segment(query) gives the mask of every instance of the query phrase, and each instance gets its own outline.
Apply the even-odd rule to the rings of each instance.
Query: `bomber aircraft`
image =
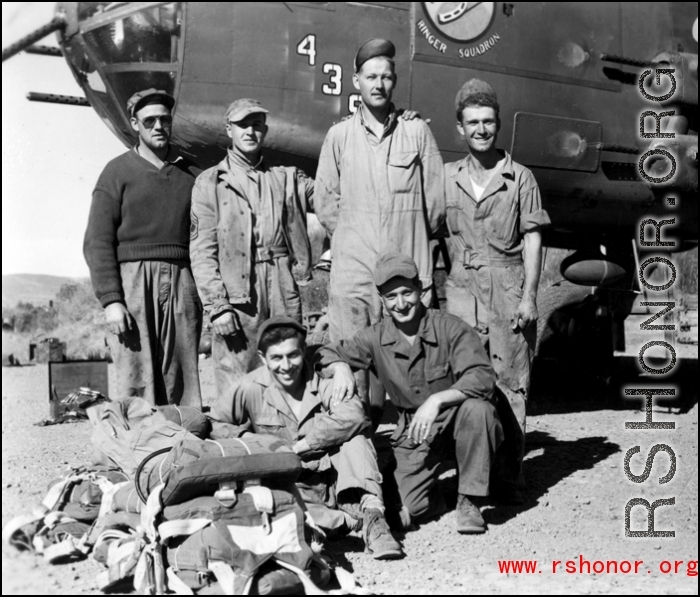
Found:
[[[697,85],[697,2],[632,3],[620,2],[60,2],[51,22],[3,51],[3,61],[20,51],[64,57],[86,97],[80,98],[33,93],[32,100],[91,106],[114,134],[128,147],[134,142],[125,103],[135,91],[150,87],[165,89],[177,97],[173,128],[173,143],[203,169],[220,161],[229,139],[223,134],[222,114],[233,97],[259,97],[272,112],[266,151],[271,160],[304,168],[312,176],[325,134],[333,123],[357,110],[359,96],[352,83],[354,51],[366,39],[385,36],[396,44],[399,81],[394,97],[397,108],[410,108],[428,119],[446,162],[462,158],[465,146],[457,131],[453,97],[467,78],[486,78],[497,91],[502,106],[499,144],[535,174],[553,224],[546,232],[545,245],[573,251],[560,268],[564,279],[585,286],[643,292],[636,278],[641,257],[635,241],[643,218],[676,219],[675,225],[664,229],[683,249],[697,244]],[[603,306],[594,311],[615,329],[609,294],[598,291]],[[56,31],[60,49],[34,45]],[[610,347],[620,347],[620,338],[612,338]]]

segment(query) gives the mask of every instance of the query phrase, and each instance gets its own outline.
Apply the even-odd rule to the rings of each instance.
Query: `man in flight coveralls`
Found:
[[[406,120],[400,117],[391,100],[397,81],[394,59],[396,50],[391,41],[373,38],[360,47],[355,60],[354,84],[361,94],[362,102],[354,116],[333,126],[328,133],[320,155],[315,188],[315,206],[317,216],[332,238],[331,249],[332,259],[329,294],[330,339],[337,342],[381,320],[382,312],[381,300],[373,281],[374,267],[379,256],[389,251],[397,251],[412,257],[418,266],[420,280],[424,288],[423,299],[427,306],[432,300],[433,268],[429,237],[443,224],[445,213],[444,186],[444,168],[436,142],[426,123],[420,119]],[[385,393],[376,385],[372,391],[374,406],[381,408]],[[366,389],[360,381],[360,391],[366,399]]]
[[[445,165],[449,237],[448,244],[452,266],[446,289],[448,311],[471,325],[479,334],[488,351],[498,378],[497,386],[506,400],[499,402],[499,411],[506,430],[507,444],[501,454],[505,459],[499,463],[495,489],[505,501],[520,501],[527,401],[530,383],[530,374],[536,339],[536,323],[538,316],[536,298],[542,263],[541,227],[550,223],[547,212],[543,209],[538,185],[531,171],[515,162],[508,153],[495,148],[500,127],[498,99],[490,84],[473,78],[463,85],[456,98],[457,127],[470,152],[463,160]]]

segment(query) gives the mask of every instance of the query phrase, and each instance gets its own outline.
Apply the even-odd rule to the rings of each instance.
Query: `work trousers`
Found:
[[[522,464],[525,447],[526,421],[526,409],[530,383],[530,376],[535,347],[537,330],[534,324],[523,330],[513,331],[515,313],[522,299],[525,276],[523,264],[494,267],[484,266],[477,268],[465,269],[461,263],[455,263],[446,285],[447,307],[448,312],[459,317],[474,328],[479,335],[488,353],[498,378],[496,391],[502,396],[498,403],[499,412],[505,429],[506,441],[499,459],[496,478],[499,483],[512,486],[522,484]]]
[[[441,462],[454,458],[458,466],[458,493],[473,496],[488,496],[491,470],[496,452],[503,440],[503,431],[494,402],[474,398],[465,400],[461,405],[447,409],[440,414],[425,442],[417,444],[407,435],[413,414],[401,409],[398,425],[391,439],[396,462],[395,477],[401,501],[413,518],[424,518],[440,515],[445,509],[444,499],[437,485]]]
[[[308,464],[308,468],[303,472],[297,485],[310,514],[318,526],[327,532],[332,533],[353,528],[353,520],[361,517],[363,497],[374,496],[375,502],[383,505],[381,484],[382,480],[377,461],[377,454],[372,442],[365,435],[358,435],[329,452],[320,459]]]
[[[120,267],[122,285],[126,306],[131,316],[131,330],[120,336],[110,334],[108,342],[117,375],[116,387],[110,390],[113,399],[122,399],[132,396],[142,397],[154,405],[172,404],[202,408],[198,364],[198,349],[202,323],[202,308],[189,264],[178,261],[137,261],[122,263]]]
[[[294,318],[301,323],[302,318],[300,297],[298,287],[292,275],[288,256],[257,263],[251,279],[251,299],[249,303],[231,305],[240,324],[240,331],[234,335],[225,337],[212,333],[212,356],[215,368],[215,383],[218,396],[232,396],[234,386],[243,375],[259,367],[261,363],[257,353],[257,335],[259,326],[269,318],[277,316],[286,316]]]

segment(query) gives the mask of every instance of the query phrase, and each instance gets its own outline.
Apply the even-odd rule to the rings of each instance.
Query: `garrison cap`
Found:
[[[248,115],[256,113],[262,113],[266,114],[270,112],[263,107],[258,100],[247,98],[239,99],[231,103],[227,109],[225,117],[227,122],[238,122],[246,118]]]
[[[284,316],[277,316],[269,319],[262,323],[259,329],[257,339],[257,344],[260,345],[261,339],[266,332],[272,329],[280,327],[290,327],[302,333],[306,338],[307,332],[305,327],[296,320],[290,317]]]
[[[174,97],[165,91],[151,88],[138,92],[131,96],[127,102],[127,111],[132,118],[136,112],[143,106],[151,104],[161,103],[171,109],[174,107],[175,103]]]
[[[380,38],[375,38],[367,41],[360,47],[357,53],[355,61],[355,68],[356,72],[359,71],[363,64],[369,60],[376,57],[383,57],[394,58],[396,53],[396,49],[393,43],[388,40]]]
[[[374,275],[374,280],[377,287],[380,287],[395,277],[400,277],[412,280],[419,276],[418,269],[413,259],[403,254],[396,252],[391,252],[381,256],[377,262]]]
[[[479,79],[474,78],[467,81],[462,87],[457,94],[455,102],[455,107],[458,111],[464,100],[477,93],[489,96],[497,103],[497,96],[495,91],[489,83]]]

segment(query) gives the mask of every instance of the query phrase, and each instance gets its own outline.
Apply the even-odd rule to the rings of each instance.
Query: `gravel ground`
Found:
[[[697,350],[694,358],[683,363],[687,378],[693,381],[681,385],[681,406],[655,408],[654,419],[676,422],[676,430],[641,431],[625,429],[624,422],[645,419],[639,403],[629,403],[611,394],[581,397],[569,383],[533,391],[533,413],[529,419],[526,477],[528,481],[527,502],[521,507],[490,507],[483,512],[490,529],[484,536],[460,536],[453,531],[454,512],[405,536],[406,560],[380,563],[363,553],[361,540],[354,536],[333,544],[332,549],[363,585],[377,594],[698,594],[697,576],[688,575],[688,561],[697,561],[698,546],[697,401]],[[48,415],[48,374],[46,366],[2,370],[2,526],[13,517],[28,511],[43,498],[47,483],[66,467],[89,462],[91,452],[89,423],[36,428],[35,423]],[[96,595],[94,579],[102,567],[90,560],[63,566],[49,566],[40,558],[2,548],[2,594]],[[625,503],[636,496],[652,501],[675,496],[676,506],[657,509],[656,530],[676,530],[675,538],[630,539],[624,536]],[[625,452],[638,445],[642,452],[633,459],[633,471],[640,475],[646,455],[656,443],[670,444],[677,456],[677,470],[672,482],[659,487],[658,479],[668,472],[668,456],[658,455],[648,481],[638,486],[626,480],[624,470]],[[643,561],[638,574],[566,574],[566,561],[578,561],[580,555],[588,561]],[[501,573],[499,560],[537,560],[537,572],[529,574]],[[204,395],[213,396],[211,361],[201,361]],[[631,528],[643,531],[645,522],[641,508],[634,508]],[[442,483],[448,495],[454,491],[454,471],[447,470]],[[661,573],[662,562],[680,562],[677,573]],[[552,568],[556,559],[563,562],[554,574]]]

